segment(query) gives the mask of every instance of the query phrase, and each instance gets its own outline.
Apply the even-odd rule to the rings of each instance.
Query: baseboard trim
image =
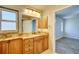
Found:
[[[63,36],[61,36],[56,39],[57,40],[63,38]]]
[[[79,40],[78,38],[71,37],[67,37],[65,38],[75,39]]]

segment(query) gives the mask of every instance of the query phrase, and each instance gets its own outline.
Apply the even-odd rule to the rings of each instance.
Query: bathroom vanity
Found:
[[[49,34],[47,33],[40,33],[36,34],[32,34],[26,35],[28,34],[23,34],[18,36],[18,35],[13,36],[8,38],[0,39],[0,54],[37,54],[41,53],[46,50],[48,49],[49,45],[48,46],[49,38]]]

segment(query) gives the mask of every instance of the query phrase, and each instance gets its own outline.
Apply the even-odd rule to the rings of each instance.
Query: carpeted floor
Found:
[[[77,39],[67,38],[63,37],[63,38],[56,40],[56,53],[63,54],[79,54],[79,40]]]

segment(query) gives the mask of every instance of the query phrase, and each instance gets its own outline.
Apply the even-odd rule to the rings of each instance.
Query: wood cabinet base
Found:
[[[45,36],[40,36],[32,38],[27,38],[29,39],[25,38],[26,39],[18,38],[14,39],[5,41],[1,41],[0,44],[0,54],[37,54],[41,53],[46,50],[48,49],[48,35],[43,35]]]

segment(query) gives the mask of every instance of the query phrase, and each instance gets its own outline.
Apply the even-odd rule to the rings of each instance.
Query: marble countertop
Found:
[[[8,38],[0,39],[0,41],[4,41],[17,39],[25,39],[32,38],[45,35],[48,35],[48,33],[39,33],[35,34],[23,34],[19,36],[17,35],[13,35],[13,36]]]

